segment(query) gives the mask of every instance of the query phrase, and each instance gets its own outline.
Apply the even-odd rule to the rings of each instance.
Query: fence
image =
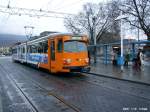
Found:
[[[90,57],[90,61],[92,64],[92,62],[96,63],[97,62],[101,62],[105,64],[107,64],[112,63],[113,57],[114,59],[114,54],[117,54],[117,64],[121,65],[120,64],[120,42],[114,42],[116,43],[103,44],[99,44],[95,46],[93,45],[89,45],[88,48]],[[127,41],[129,42],[125,41],[122,43],[124,43],[123,46],[123,51],[124,51],[123,55],[125,59],[125,57],[128,52],[130,59],[131,62],[136,56],[138,51],[138,49],[142,49],[145,57],[148,58],[150,57],[150,41],[146,41],[147,40],[143,41],[133,42]]]

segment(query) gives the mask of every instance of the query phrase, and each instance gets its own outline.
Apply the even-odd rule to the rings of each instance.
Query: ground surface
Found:
[[[92,76],[87,74],[51,74],[47,72],[35,69],[31,67],[17,63],[13,63],[10,57],[4,57],[0,59],[0,111],[9,112],[33,112],[31,111],[40,112],[130,112],[130,111],[134,112],[138,112],[139,110],[143,112],[150,112],[150,87],[145,85],[136,84],[128,82],[96,76]]]

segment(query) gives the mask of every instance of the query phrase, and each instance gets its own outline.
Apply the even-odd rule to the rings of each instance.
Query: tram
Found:
[[[88,50],[87,52],[88,39],[86,35],[76,35],[65,33],[54,33],[47,36],[38,38],[14,45],[12,48],[12,59],[15,63],[17,61],[21,63],[25,63],[34,65],[39,68],[43,68],[53,73],[64,72],[77,72],[86,71],[86,72],[90,71],[89,63]]]

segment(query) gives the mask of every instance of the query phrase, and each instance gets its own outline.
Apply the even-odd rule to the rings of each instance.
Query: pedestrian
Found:
[[[140,57],[141,64],[140,68],[143,72],[144,68],[144,57],[143,50],[140,50],[140,55],[139,53]]]
[[[139,49],[137,56],[137,67],[139,68],[136,68],[140,70],[143,69],[143,54],[141,49]]]
[[[117,54],[114,52],[112,52],[112,61],[113,65],[117,65]]]
[[[125,61],[124,65],[127,66],[128,66],[128,61],[129,63],[130,57],[129,52],[127,52],[125,56]]]

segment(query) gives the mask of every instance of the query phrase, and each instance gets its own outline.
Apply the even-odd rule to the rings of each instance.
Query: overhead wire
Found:
[[[20,14],[20,17],[22,15],[28,15],[30,17],[48,17],[57,18],[66,19],[66,17],[64,16],[51,15],[45,14],[40,15],[36,14],[30,14],[25,12],[24,14],[23,13],[19,13],[14,12],[14,13],[7,11],[0,10],[0,12],[9,14],[10,15],[19,15]]]
[[[17,15],[19,16],[24,15],[28,15],[30,17],[38,17],[36,18],[45,17],[49,17],[61,19],[67,19],[68,16],[75,16],[75,14],[67,13],[63,12],[51,11],[39,9],[40,10],[35,9],[31,9],[16,7],[12,7],[10,6],[8,7],[0,5],[0,12],[9,14],[10,16],[9,15],[7,21],[11,15]],[[47,3],[52,3],[53,0],[51,0]],[[8,5],[10,4],[10,0],[9,0],[9,4]],[[77,0],[80,1],[84,1],[82,0]],[[76,2],[72,3],[73,4]]]
[[[36,18],[41,17],[48,17],[60,19],[67,19],[68,16],[75,16],[74,14],[62,12],[52,11],[47,10],[43,10],[42,8],[38,10],[39,9],[30,9],[18,7],[14,7],[10,6],[11,1],[9,0],[8,3],[8,5],[4,6],[0,5],[0,12],[8,14],[8,17],[5,19],[3,20],[7,20],[6,21],[2,23],[6,23],[12,14],[13,15],[18,15],[16,16],[26,15],[32,17],[38,17]],[[53,1],[54,0],[50,0],[48,3],[49,6]]]
[[[5,14],[1,20],[3,24],[6,24],[10,17],[10,14],[9,14],[6,16]],[[8,9],[10,6],[10,0],[8,0],[7,7]],[[4,13],[6,11],[5,9]]]
[[[9,0],[8,6],[10,7],[7,7],[0,5],[0,12],[7,13],[11,15],[20,15],[18,16],[25,15],[29,15],[31,17],[36,17],[34,16],[39,17],[43,17],[41,16],[46,17],[50,17],[61,18],[65,18],[67,16],[75,16],[75,14],[68,13],[55,11],[44,10],[40,9],[39,10],[35,9],[31,9],[16,7],[11,7],[9,4],[10,4],[10,0]],[[79,0],[70,4],[67,5],[71,5],[69,6],[76,4],[74,3],[78,3],[84,0]],[[52,0],[51,0],[47,3],[50,4],[54,1]],[[62,8],[61,6],[59,9]],[[52,14],[54,15],[49,15]],[[65,6],[67,6],[66,4]]]
[[[27,14],[32,15],[34,15],[32,16],[36,15],[36,14],[40,16],[40,14],[46,15],[50,14],[63,15],[72,15],[73,17],[74,14],[62,12],[52,11],[42,10],[32,9],[22,8],[16,7],[12,7],[6,8],[8,7],[2,6],[0,4],[0,10],[1,12],[5,12],[11,14],[11,13],[14,14],[19,14],[19,13],[23,15],[29,15]]]

